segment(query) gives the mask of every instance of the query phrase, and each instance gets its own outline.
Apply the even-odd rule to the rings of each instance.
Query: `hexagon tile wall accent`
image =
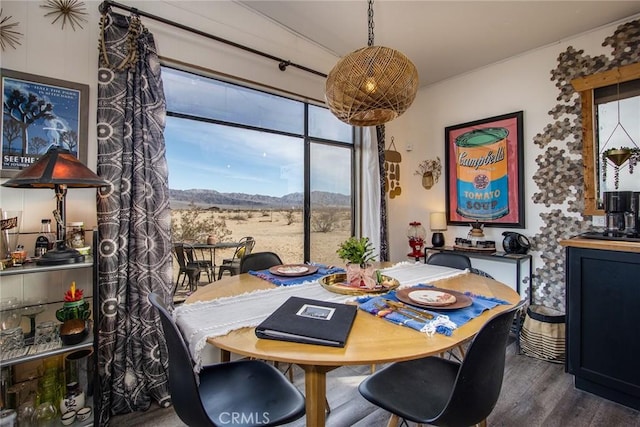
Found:
[[[570,46],[558,56],[558,67],[551,71],[551,79],[559,90],[558,103],[548,113],[555,121],[546,125],[543,131],[535,136],[533,142],[545,151],[536,158],[538,168],[533,178],[541,191],[533,194],[533,201],[551,209],[540,215],[545,225],[532,239],[532,250],[540,251],[544,265],[535,269],[532,286],[533,302],[564,311],[565,301],[565,283],[564,248],[559,245],[558,240],[571,237],[590,229],[592,225],[591,217],[582,215],[584,206],[583,197],[583,178],[580,98],[569,82],[575,78],[592,74],[640,61],[640,20],[634,20],[620,25],[612,35],[605,38],[602,46],[612,46],[612,58],[603,55],[591,57]],[[565,208],[558,207],[565,203]]]

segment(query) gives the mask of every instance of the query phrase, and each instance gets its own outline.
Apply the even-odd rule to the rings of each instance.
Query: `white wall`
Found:
[[[419,220],[429,231],[429,212],[445,212],[444,128],[449,126],[523,110],[524,114],[524,135],[525,209],[526,227],[522,229],[510,229],[530,237],[539,232],[543,223],[539,214],[550,209],[532,202],[532,195],[539,190],[532,178],[537,168],[535,160],[543,151],[533,143],[534,136],[543,131],[545,125],[555,120],[547,113],[557,102],[558,90],[550,79],[550,71],[557,67],[557,56],[569,46],[585,50],[585,54],[592,56],[611,53],[600,45],[605,37],[612,34],[620,22],[571,38],[433,85],[420,90],[414,103],[405,114],[387,125],[387,139],[394,137],[395,145],[402,154],[401,175],[402,196],[389,200],[389,219],[391,258],[395,261],[405,260],[409,249],[406,231],[410,222]],[[422,160],[434,158],[440,156],[443,163],[443,173],[440,181],[428,191],[421,186],[421,177],[413,174]],[[451,245],[456,237],[466,237],[470,227],[450,226],[445,233],[446,244]],[[501,247],[503,228],[485,228],[485,236]],[[536,257],[534,267],[541,267],[540,259]],[[413,145],[413,150],[408,153],[406,145]],[[623,22],[635,19],[631,17]]]

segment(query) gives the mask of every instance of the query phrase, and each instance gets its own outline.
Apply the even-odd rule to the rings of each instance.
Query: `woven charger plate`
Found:
[[[346,273],[335,273],[322,277],[319,281],[324,288],[335,293],[349,295],[365,295],[385,293],[397,288],[400,284],[398,280],[385,275],[381,275],[382,283],[388,283],[388,286],[383,286],[373,289],[351,287],[347,282]]]

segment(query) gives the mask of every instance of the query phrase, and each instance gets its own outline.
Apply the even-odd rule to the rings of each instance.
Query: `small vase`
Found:
[[[347,281],[349,285],[356,288],[371,289],[376,288],[377,284],[375,276],[375,268],[369,264],[362,265],[353,263],[348,263],[346,267],[346,273]]]

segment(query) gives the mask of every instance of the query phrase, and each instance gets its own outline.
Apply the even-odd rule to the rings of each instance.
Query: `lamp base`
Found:
[[[441,232],[434,232],[432,236],[432,240],[431,240],[433,248],[434,247],[443,247],[445,243],[444,234]]]
[[[44,253],[40,258],[36,260],[36,265],[41,265],[45,266],[50,265],[58,265],[78,263],[84,262],[85,256],[81,254],[75,249],[67,247],[62,248],[55,248]]]

